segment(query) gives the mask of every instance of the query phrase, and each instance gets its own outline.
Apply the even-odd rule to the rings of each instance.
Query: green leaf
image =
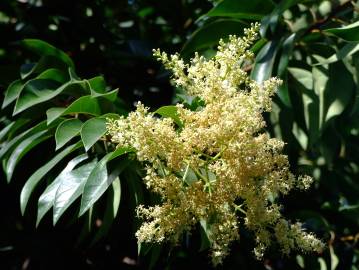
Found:
[[[27,181],[22,189],[20,197],[20,206],[22,215],[24,214],[28,201],[33,191],[37,185],[49,171],[53,168],[64,158],[72,152],[77,149],[81,147],[81,142],[77,143],[69,146],[59,153],[44,165],[34,172],[31,176]]]
[[[18,98],[15,107],[13,116],[27,109],[28,108],[40,103],[47,101],[55,97],[65,91],[71,87],[71,90],[77,92],[75,91],[82,92],[85,88],[83,81],[71,81],[62,85],[59,88],[59,83],[53,80],[45,79],[36,79],[30,81],[25,85]]]
[[[347,41],[359,41],[359,21],[355,22],[346,26],[338,28],[333,28],[324,30],[325,33],[331,34],[336,36]]]
[[[55,199],[53,205],[53,224],[55,225],[59,219],[69,206],[82,194],[84,186],[90,174],[93,170],[97,163],[96,159],[91,162],[83,165],[76,169],[68,172],[62,175],[60,184],[56,192]]]
[[[335,116],[340,115],[355,97],[355,85],[351,73],[346,69],[345,65],[341,62],[337,62],[329,66],[329,70],[328,74],[329,80],[324,95],[324,110],[323,121],[327,122]]]
[[[182,57],[186,59],[191,57],[194,52],[201,51],[212,47],[217,46],[220,39],[228,37],[228,35],[233,34],[242,35],[244,27],[247,25],[245,22],[239,20],[227,19],[220,19],[213,22],[206,24],[194,32],[189,39],[185,44],[181,52]]]
[[[55,107],[51,108],[46,111],[47,119],[47,125],[49,125],[54,121],[60,117],[64,112],[66,109],[67,108],[58,107]]]
[[[61,70],[54,68],[50,68],[44,71],[35,78],[38,79],[49,79],[53,80],[62,84],[66,83],[69,79],[69,75],[65,72]]]
[[[70,161],[64,169],[45,190],[40,197],[38,203],[38,208],[36,226],[37,227],[43,217],[50,209],[52,207],[55,200],[57,190],[62,182],[64,177],[66,177],[67,173],[71,172],[76,165],[88,158],[87,154],[83,154],[81,155],[76,157]]]
[[[104,113],[101,109],[101,99],[104,99],[108,101],[112,102],[116,99],[118,90],[114,90],[103,94],[99,94],[95,97],[90,95],[80,97],[71,104],[66,108],[52,108],[47,111],[47,116],[48,116],[47,120],[48,124],[57,119],[58,117],[71,114],[88,114],[94,116],[99,116]]]
[[[22,90],[23,86],[24,86],[22,80],[15,80],[10,84],[5,93],[5,96],[1,108],[3,109],[6,107],[16,99]]]
[[[59,59],[53,56],[43,55],[37,63],[30,65],[26,65],[26,64],[21,67],[21,71],[20,76],[21,74],[21,79],[25,79],[31,76],[32,75],[37,74],[49,69],[63,70],[67,70],[67,65],[64,63]]]
[[[109,153],[106,155],[97,163],[95,167],[91,172],[86,182],[83,192],[81,203],[79,216],[83,215],[101,196],[105,192],[108,187],[122,171],[127,164],[125,162],[123,166],[119,166],[112,174],[108,176],[106,164],[111,160],[119,156],[129,152],[130,150],[126,148],[120,148],[113,152]]]
[[[117,215],[120,203],[121,197],[121,186],[120,179],[116,178],[113,182],[108,194],[105,212],[103,220],[101,225],[92,242],[91,241],[91,246],[93,245],[106,235],[110,229],[113,222]]]
[[[91,92],[99,93],[102,94],[106,92],[106,83],[103,77],[102,76],[98,76],[88,80],[88,82],[90,86]]]
[[[184,126],[181,120],[178,115],[177,108],[176,106],[171,105],[169,106],[165,106],[161,107],[154,112],[164,117],[169,117],[173,119],[176,124],[180,127]]]
[[[76,118],[71,118],[73,119],[68,119],[63,121],[57,128],[55,133],[56,149],[57,150],[61,148],[63,146],[73,138],[78,135],[81,129],[83,123],[78,119]]]
[[[207,16],[212,17],[218,16],[225,17],[229,17],[246,19],[253,20],[259,20],[265,15],[269,13],[274,7],[272,1],[264,0],[246,0],[238,1],[228,0],[224,0],[219,3],[206,14]]]
[[[13,122],[12,122],[5,126],[0,132],[0,140],[1,142],[4,138],[9,132],[13,127],[15,125],[16,121],[15,121]]]
[[[272,76],[272,72],[276,54],[277,54],[278,46],[278,42],[276,41],[270,41],[261,49],[256,58],[255,64],[252,70],[251,74],[251,78],[255,80],[260,83],[268,79]]]
[[[74,64],[70,57],[67,54],[42,40],[34,39],[26,39],[20,42],[20,44],[29,50],[41,56],[46,55],[54,56],[62,61],[72,68],[74,69]]]
[[[324,60],[320,59],[318,63],[314,64],[315,65],[324,65],[333,63],[343,59],[352,55],[358,51],[359,51],[359,43],[348,43],[335,54]],[[315,58],[315,55],[312,56]]]
[[[293,51],[295,38],[296,38],[296,34],[294,33],[285,39],[282,45],[282,50],[278,66],[277,76],[278,76],[283,79],[283,83],[279,86],[278,93],[278,95],[280,99],[287,107],[291,107],[291,103],[289,93],[289,89],[287,75],[287,69],[289,61]]]
[[[270,32],[275,33],[279,18],[282,16],[283,12],[292,6],[298,3],[303,2],[303,0],[283,0],[278,4],[277,4],[270,14],[266,13],[268,15],[262,19],[260,33],[262,37],[266,37],[268,28],[272,31]]]
[[[25,154],[37,145],[47,139],[51,137],[51,135],[45,135],[47,131],[41,131],[33,135],[22,141],[14,150],[10,156],[6,164],[6,168],[5,172],[6,174],[8,184],[11,180],[15,167],[19,162]]]
[[[86,151],[87,151],[105,134],[107,130],[106,127],[106,119],[98,117],[99,118],[93,118],[85,122],[82,127],[80,132],[81,134],[81,138],[83,142]]]
[[[52,127],[58,123],[54,122],[51,126],[46,126],[46,121],[43,121],[41,122],[35,126],[23,132],[16,136],[12,139],[4,144],[2,146],[0,150],[0,157],[1,159],[13,149],[23,140],[32,135],[40,131],[46,130]]]

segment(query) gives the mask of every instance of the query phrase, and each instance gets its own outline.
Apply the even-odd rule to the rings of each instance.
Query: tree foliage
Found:
[[[250,232],[242,230],[240,244],[233,246],[231,255],[225,260],[223,268],[264,269],[356,269],[359,261],[358,234],[359,185],[358,181],[359,159],[359,103],[358,99],[359,47],[358,3],[354,1],[316,1],[312,0],[270,1],[223,0],[212,3],[205,1],[96,1],[76,1],[70,10],[67,1],[5,1],[0,4],[0,31],[7,40],[0,47],[0,84],[4,92],[1,111],[0,152],[3,170],[1,189],[1,201],[5,223],[1,225],[0,256],[7,256],[3,266],[19,268],[27,259],[33,267],[52,267],[51,258],[82,255],[77,260],[78,267],[98,268],[125,265],[130,268],[179,268],[192,262],[210,269],[205,233],[199,226],[192,235],[184,235],[180,246],[154,245],[137,245],[134,235],[141,222],[135,218],[134,209],[139,203],[152,204],[159,198],[145,190],[141,180],[144,175],[143,164],[136,162],[131,148],[115,148],[106,134],[106,119],[126,116],[133,107],[133,101],[140,99],[160,116],[178,120],[172,106],[168,106],[171,101],[182,100],[193,110],[201,106],[201,100],[185,95],[181,89],[173,89],[168,82],[169,75],[152,58],[151,49],[157,47],[171,52],[180,51],[183,59],[189,59],[196,51],[207,57],[212,56],[220,38],[226,39],[229,34],[242,35],[244,28],[254,21],[261,21],[260,39],[251,49],[256,56],[252,64],[246,67],[251,77],[259,83],[275,75],[284,81],[273,100],[273,112],[264,115],[267,121],[267,133],[286,142],[285,151],[288,155],[292,172],[314,176],[315,183],[309,192],[296,192],[282,200],[284,216],[299,220],[323,239],[327,248],[318,256],[293,253],[288,257],[282,257],[275,248],[269,251],[264,261],[256,261],[251,252],[254,245]],[[38,241],[40,248],[30,252],[36,246],[30,241]],[[57,266],[73,266],[66,261]]]

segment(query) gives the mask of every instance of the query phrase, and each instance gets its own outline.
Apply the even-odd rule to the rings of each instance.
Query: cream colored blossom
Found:
[[[299,223],[291,225],[282,216],[280,212],[281,207],[275,200],[280,194],[284,195],[294,188],[308,188],[312,178],[305,176],[297,178],[290,172],[287,156],[282,154],[284,143],[278,139],[270,138],[262,129],[266,126],[261,113],[271,110],[271,98],[281,81],[275,78],[259,83],[250,79],[248,74],[241,68],[254,57],[248,49],[256,38],[259,25],[255,24],[250,28],[245,30],[245,37],[230,36],[228,42],[220,41],[217,54],[211,59],[206,59],[198,54],[187,64],[177,55],[170,56],[157,50],[153,53],[173,74],[173,80],[176,85],[204,101],[204,106],[192,111],[181,104],[176,105],[178,116],[182,123],[181,127],[176,126],[171,118],[158,118],[139,102],[136,111],[130,113],[128,117],[117,120],[109,120],[107,127],[113,142],[121,146],[129,146],[135,149],[139,160],[147,164],[144,180],[147,187],[162,198],[161,204],[150,207],[138,206],[137,213],[145,221],[135,235],[140,242],[161,242],[167,240],[177,242],[183,233],[190,230],[198,223],[205,224],[212,251],[212,260],[214,264],[219,264],[228,253],[232,242],[239,239],[239,227],[243,226],[254,232],[257,245],[254,252],[258,258],[262,257],[266,249],[273,240],[277,240],[286,255],[293,249],[320,251],[322,244],[314,236],[303,231]],[[244,223],[239,222],[239,216],[243,217]]]

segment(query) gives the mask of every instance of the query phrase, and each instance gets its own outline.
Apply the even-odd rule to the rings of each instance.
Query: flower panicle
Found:
[[[292,225],[281,216],[281,206],[276,199],[280,195],[287,195],[293,188],[307,189],[313,180],[307,176],[296,177],[290,172],[288,158],[282,152],[285,143],[270,136],[262,130],[266,124],[261,113],[271,110],[272,97],[281,81],[274,77],[260,83],[251,79],[243,68],[253,57],[253,53],[248,50],[258,36],[259,24],[252,24],[243,37],[230,36],[228,41],[220,40],[216,55],[209,60],[197,54],[186,64],[177,54],[170,56],[156,49],[153,54],[173,73],[172,79],[176,85],[183,88],[190,95],[198,96],[205,105],[193,112],[182,104],[176,106],[178,117],[183,124],[179,130],[170,117],[158,118],[139,102],[135,111],[130,113],[127,118],[108,121],[107,129],[112,141],[120,146],[129,146],[135,149],[138,160],[146,163],[146,175],[143,180],[149,190],[160,195],[161,201],[158,205],[149,207],[139,206],[136,213],[145,221],[135,235],[140,242],[161,242],[167,240],[178,242],[184,232],[188,232],[197,224],[205,225],[205,230],[210,243],[213,264],[219,264],[229,252],[231,243],[239,239],[239,228],[243,227],[254,232],[257,245],[254,251],[259,259],[273,240],[278,242],[285,255],[295,248],[304,251],[318,251],[323,247],[320,241],[311,234],[304,231],[299,223]]]

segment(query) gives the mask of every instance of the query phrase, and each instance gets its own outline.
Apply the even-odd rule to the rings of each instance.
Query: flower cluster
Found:
[[[219,264],[228,253],[231,242],[239,239],[239,227],[244,226],[253,232],[256,238],[257,246],[254,252],[259,259],[273,240],[277,240],[286,255],[292,249],[300,249],[304,251],[321,251],[322,243],[311,234],[304,232],[299,223],[291,224],[283,218],[280,212],[281,207],[274,198],[280,194],[286,195],[293,188],[308,188],[312,178],[304,176],[297,178],[290,172],[287,156],[282,154],[284,142],[269,137],[262,129],[266,126],[261,113],[271,110],[271,98],[281,81],[275,78],[259,83],[251,79],[242,68],[254,58],[249,48],[257,36],[259,24],[253,24],[251,28],[245,30],[245,37],[230,36],[228,42],[220,41],[216,55],[211,59],[206,59],[198,54],[187,64],[177,55],[170,56],[155,49],[154,54],[173,74],[173,82],[190,95],[199,97],[205,105],[192,112],[182,104],[176,104],[177,115],[181,122],[180,127],[170,118],[158,118],[139,102],[136,111],[130,113],[127,118],[109,121],[107,127],[113,141],[120,146],[129,146],[135,149],[139,160],[144,162],[147,171],[144,181],[149,189],[159,194],[162,200],[161,204],[150,207],[139,206],[137,210],[139,216],[145,221],[135,235],[140,242],[160,242],[167,240],[178,241],[185,231],[189,231],[199,222],[206,230],[211,246],[213,264]]]

